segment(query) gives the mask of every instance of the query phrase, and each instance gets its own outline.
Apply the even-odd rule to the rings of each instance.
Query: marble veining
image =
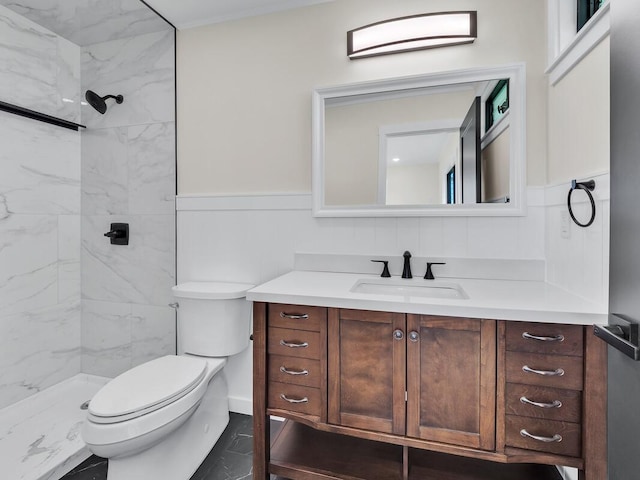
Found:
[[[84,215],[123,214],[173,214],[175,208],[175,122],[168,122],[121,127],[90,129],[82,136],[82,211]]]
[[[172,301],[171,287],[175,284],[174,273],[175,241],[175,223],[173,215],[124,215],[120,216],[82,216],[82,295],[85,299],[165,306]],[[111,246],[102,234],[109,229],[110,222],[125,222],[130,224],[130,244],[126,247]]]
[[[0,111],[0,136],[3,140],[0,152],[0,275],[0,400],[0,408],[23,400],[78,373],[81,365],[80,328],[80,133]],[[0,100],[75,121],[79,120],[80,72],[80,48],[46,29],[0,5]],[[41,457],[47,439],[32,438],[26,457]]]
[[[97,375],[113,377],[135,366],[163,355],[175,353],[175,311],[167,306],[136,305],[132,304],[83,300],[82,335],[82,371]]]
[[[101,115],[88,105],[82,107],[82,122],[91,128],[103,128],[144,124],[170,122],[175,119],[175,106],[174,31],[165,31],[135,37],[96,44],[82,49],[81,74],[83,92],[90,88],[101,95],[112,94],[123,94],[124,102],[119,105],[110,105],[106,115]]]
[[[0,410],[0,463],[3,478],[14,480],[56,480],[88,457],[89,453],[81,438],[80,431],[86,412],[79,408],[82,403],[91,398],[109,379],[84,375],[78,375],[27,399]]]
[[[0,311],[2,316],[30,309],[55,305],[57,300],[57,217],[52,215],[11,215],[0,221]]]
[[[47,29],[4,7],[0,6],[0,77],[0,100],[75,122],[79,120],[80,51],[79,47],[59,37]]]
[[[92,128],[85,131],[82,136],[82,214],[87,215],[120,214],[128,214],[128,169],[127,146],[127,127],[115,127],[114,128],[96,129]]]
[[[36,23],[45,27],[76,44],[82,46],[93,44],[110,40],[145,34],[170,29],[169,25],[139,0],[30,0],[0,0],[1,4]]]
[[[0,138],[12,139],[3,143],[0,153],[0,163],[2,167],[2,176],[0,176],[0,193],[9,212],[20,214],[80,214],[80,133],[0,111]]]
[[[50,307],[29,310],[10,315],[4,314],[0,318],[2,353],[0,357],[0,408],[12,404],[80,372],[80,305],[78,299]]]
[[[129,212],[136,214],[175,214],[175,180],[176,176],[175,167],[175,122],[168,122],[128,127],[128,136],[129,196]]]

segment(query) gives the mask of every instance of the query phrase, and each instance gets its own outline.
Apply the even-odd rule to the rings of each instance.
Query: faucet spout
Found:
[[[402,278],[410,279],[412,276],[410,264],[411,253],[409,251],[405,251],[403,255],[404,259],[404,267],[403,269]]]

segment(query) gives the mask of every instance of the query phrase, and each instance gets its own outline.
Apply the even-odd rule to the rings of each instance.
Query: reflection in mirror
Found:
[[[458,147],[460,140],[459,129],[434,129],[426,128],[421,130],[405,129],[397,133],[381,133],[381,140],[384,144],[380,151],[385,161],[378,173],[379,203],[389,205],[448,204],[447,184],[452,178],[455,185],[455,173],[450,179],[446,178],[450,170],[459,164]],[[460,202],[460,198],[456,199],[454,194],[452,203]]]
[[[520,103],[523,94],[521,66],[507,68],[470,71],[432,76],[410,77],[410,82],[402,79],[326,89],[316,91],[315,108],[314,127],[314,208],[316,215],[329,216],[416,215],[435,208],[437,214],[449,214],[451,209],[468,214],[479,210],[479,204],[492,204],[484,207],[496,213],[498,205],[505,211],[496,214],[519,214],[520,205],[514,206],[514,200],[520,197],[524,164],[522,107]]]

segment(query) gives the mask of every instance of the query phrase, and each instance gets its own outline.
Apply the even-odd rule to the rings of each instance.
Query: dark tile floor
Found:
[[[214,447],[190,480],[247,480],[252,479],[252,444],[253,440],[252,417],[231,412],[229,424]],[[99,457],[92,456],[65,476],[60,480],[107,480],[107,460]],[[275,477],[271,480],[284,480]],[[154,480],[152,479],[134,479],[138,480]]]

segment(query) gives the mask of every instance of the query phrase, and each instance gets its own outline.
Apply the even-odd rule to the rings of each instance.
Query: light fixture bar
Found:
[[[364,26],[347,32],[347,44],[348,56],[353,59],[416,50],[471,43],[477,38],[477,11],[458,11],[456,12],[442,12],[416,15],[391,19]]]

